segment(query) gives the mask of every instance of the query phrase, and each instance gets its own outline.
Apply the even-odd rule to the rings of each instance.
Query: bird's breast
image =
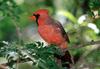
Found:
[[[61,34],[61,33],[58,28],[56,28],[51,25],[43,25],[45,26],[40,26],[38,27],[38,31],[41,37],[47,42],[51,44],[61,44],[64,40],[64,39]]]

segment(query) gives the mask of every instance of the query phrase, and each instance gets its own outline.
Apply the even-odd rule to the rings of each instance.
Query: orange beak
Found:
[[[31,16],[30,19],[32,20],[36,20],[36,17],[35,16]]]

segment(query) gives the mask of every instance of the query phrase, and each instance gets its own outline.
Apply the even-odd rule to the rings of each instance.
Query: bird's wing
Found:
[[[52,25],[60,29],[60,31],[62,35],[68,43],[69,42],[70,42],[69,38],[63,27],[60,22],[51,18],[50,17],[48,23],[50,24],[54,24]]]
[[[70,42],[69,38],[63,27],[60,22],[55,20],[55,24],[59,27],[63,36],[66,40],[66,41]]]

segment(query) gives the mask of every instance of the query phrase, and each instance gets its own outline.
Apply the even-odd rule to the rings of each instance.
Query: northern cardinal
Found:
[[[59,60],[60,58],[61,62],[67,62],[67,64],[63,65],[66,67],[70,69],[70,66],[73,62],[73,60],[68,50],[66,50],[68,46],[69,39],[68,36],[63,27],[60,23],[60,22],[53,19],[49,14],[48,10],[44,9],[40,9],[36,11],[36,13],[35,11],[31,17],[34,21],[35,19],[38,26],[38,32],[43,39],[49,44],[54,44],[58,46],[64,54],[65,55],[59,56],[55,55],[58,57]]]

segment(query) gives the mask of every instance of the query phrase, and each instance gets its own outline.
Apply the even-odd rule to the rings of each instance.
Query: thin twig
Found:
[[[74,45],[73,47],[69,47],[68,50],[70,49],[74,49],[84,47],[91,45],[93,45],[100,44],[100,40],[96,41],[93,41],[82,44],[78,45]]]
[[[81,53],[79,60],[78,58],[77,64],[74,65],[72,69],[83,69],[79,67],[81,66],[79,65],[85,64],[83,63],[87,63],[86,59],[88,54],[89,54],[100,47],[99,43],[100,45],[100,40],[96,41],[94,41],[88,42],[84,44],[78,45],[77,47],[69,48],[72,49],[77,49],[75,48],[79,49],[77,48],[82,48],[87,46],[92,46],[91,48],[90,49],[86,49],[82,55]],[[97,46],[93,46],[91,45],[95,45]],[[90,65],[91,65],[91,64],[90,63]]]

